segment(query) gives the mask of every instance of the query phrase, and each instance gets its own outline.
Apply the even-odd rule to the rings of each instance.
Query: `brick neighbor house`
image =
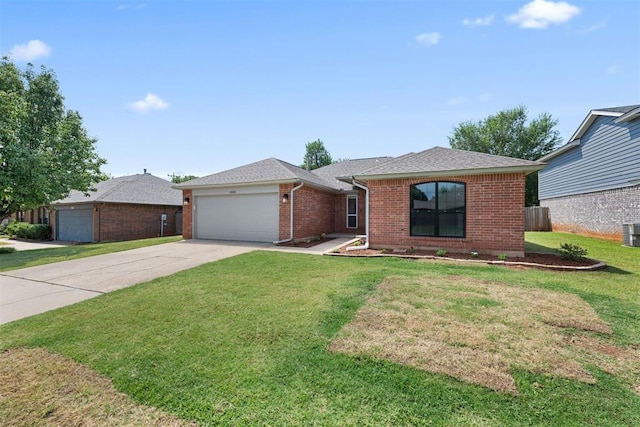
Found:
[[[88,196],[78,191],[72,191],[67,198],[52,203],[49,222],[52,227],[52,234],[56,240],[83,242],[118,241],[181,234],[182,212],[182,192],[171,187],[173,183],[146,173],[110,179],[96,184],[96,191],[90,192]],[[166,219],[162,219],[164,214]]]
[[[524,200],[525,176],[542,168],[543,163],[473,152],[436,147],[417,153],[410,153],[396,158],[386,157],[342,161],[310,172],[275,158],[267,159],[179,184],[173,187],[183,191],[183,234],[185,238],[275,242],[306,238],[334,232],[366,236],[366,244],[374,248],[404,248],[445,249],[451,251],[473,251],[520,256],[524,253]]]
[[[623,224],[640,223],[640,105],[596,109],[590,112],[566,144],[540,160],[548,164],[539,172],[539,197],[541,206],[548,206],[553,229],[597,236],[622,241],[624,233]]]

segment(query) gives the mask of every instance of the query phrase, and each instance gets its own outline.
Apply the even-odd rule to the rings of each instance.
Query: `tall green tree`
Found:
[[[65,109],[64,102],[55,73],[44,67],[37,73],[30,63],[25,70],[21,70],[6,56],[0,62],[0,221],[15,212],[35,208],[67,196],[70,190],[89,191],[96,182],[106,178],[99,168],[106,162],[95,151],[96,139],[88,136],[78,112]]]
[[[188,181],[198,178],[197,176],[191,175],[183,175],[169,174],[171,175],[167,175],[171,178],[171,182],[177,184]]]
[[[334,163],[331,156],[325,147],[323,142],[319,139],[318,140],[306,143],[305,147],[306,149],[305,157],[303,162],[301,165],[302,168],[307,168],[307,167],[311,170],[319,168]]]
[[[527,118],[527,110],[523,105],[518,107],[501,111],[477,122],[466,121],[459,124],[448,138],[452,148],[505,156],[529,160],[536,160],[553,151],[561,141],[558,131],[553,128],[557,125],[557,120],[547,113],[543,113],[528,123]],[[536,172],[527,176],[525,202],[526,206],[538,205],[538,177]]]

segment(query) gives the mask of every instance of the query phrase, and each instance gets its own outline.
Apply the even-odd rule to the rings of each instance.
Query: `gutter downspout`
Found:
[[[304,186],[303,181],[301,184],[291,189],[290,194],[290,237],[282,240],[274,241],[273,244],[279,244],[288,242],[293,240],[294,230],[294,192]]]
[[[352,178],[352,184],[357,187],[365,191],[365,222],[366,220],[365,229],[365,235],[366,241],[364,245],[360,246],[350,246],[346,248],[347,251],[364,250],[369,248],[369,191],[367,187],[356,182],[356,180]]]

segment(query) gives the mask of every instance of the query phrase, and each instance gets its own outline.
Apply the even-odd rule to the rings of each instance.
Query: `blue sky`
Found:
[[[140,173],[144,169],[165,179],[171,173],[202,176],[270,157],[301,164],[306,142],[321,139],[334,159],[398,155],[437,146],[449,147],[447,138],[455,126],[466,119],[476,121],[505,108],[526,105],[530,118],[547,111],[560,121],[557,128],[566,141],[592,108],[640,103],[640,2],[634,1],[364,1],[158,1],[136,2],[104,1],[0,1],[0,54],[10,53],[16,65],[44,65],[56,72],[68,108],[80,111],[89,134],[98,138],[98,153],[109,161],[103,170],[113,176]]]

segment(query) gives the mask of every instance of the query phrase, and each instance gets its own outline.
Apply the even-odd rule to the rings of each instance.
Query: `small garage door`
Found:
[[[56,214],[57,239],[62,241],[89,242],[93,242],[93,210],[91,205],[87,206],[77,207],[73,209],[67,209],[59,208]]]
[[[202,196],[196,196],[195,225],[195,237],[201,239],[212,239],[246,241],[271,242],[278,240],[278,226],[279,222],[278,213],[278,193],[261,193],[259,194],[245,194]]]

